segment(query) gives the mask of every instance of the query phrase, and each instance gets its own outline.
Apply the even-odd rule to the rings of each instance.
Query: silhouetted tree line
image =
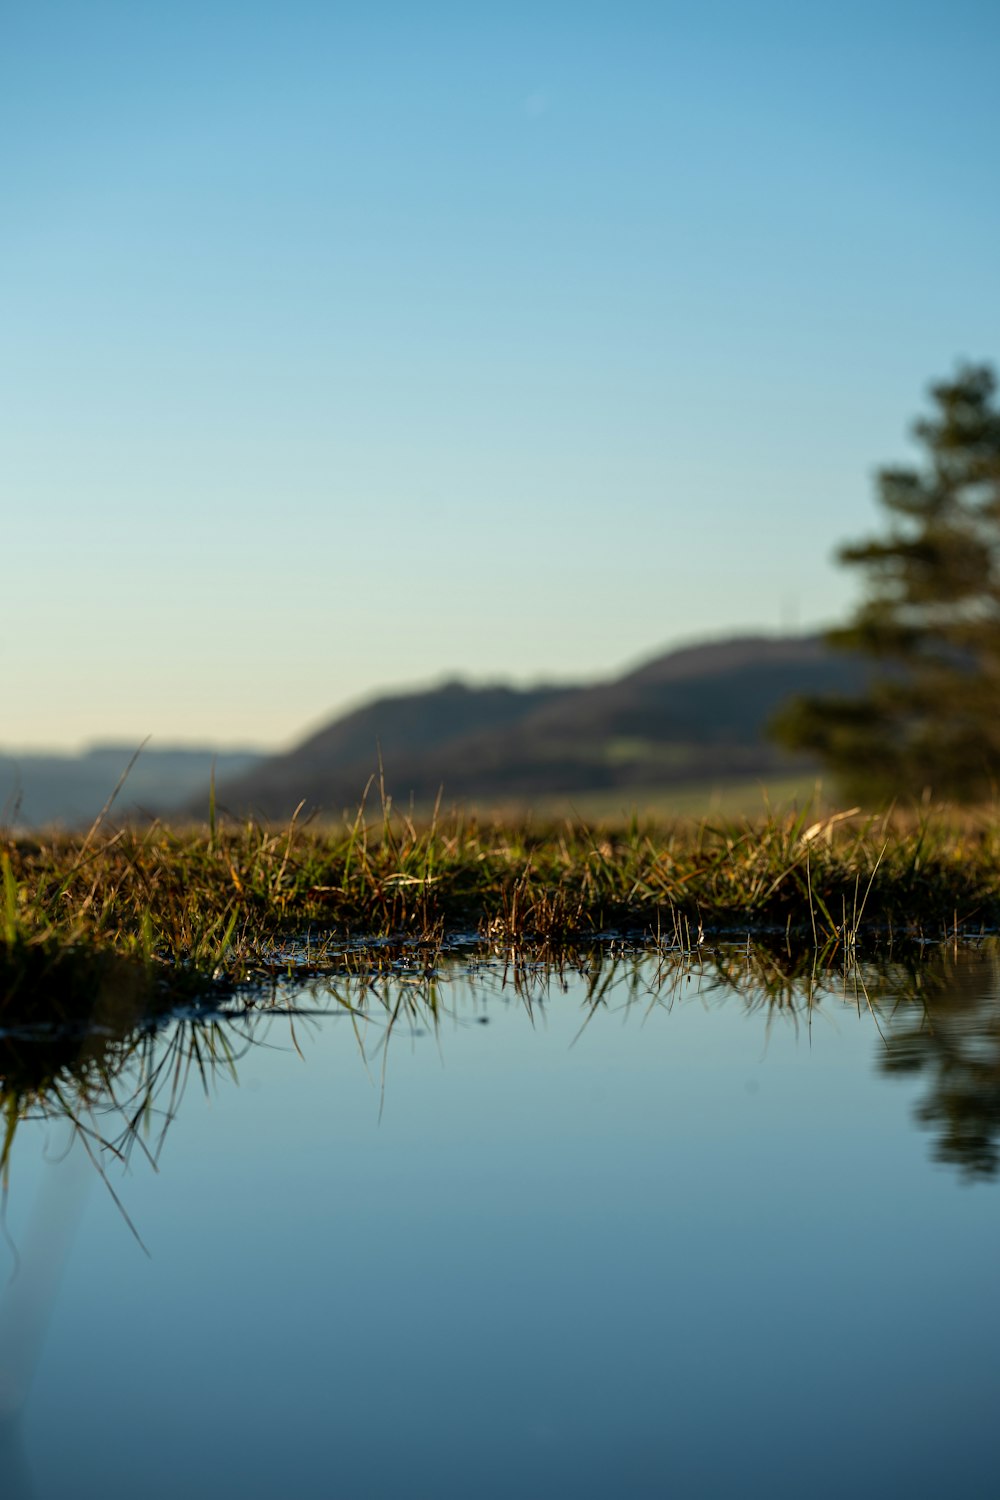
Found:
[[[865,696],[854,698],[799,698],[782,711],[772,725],[773,736],[788,747],[818,753],[850,795],[883,796],[932,788],[934,793],[965,801],[992,795],[1000,775],[1000,410],[996,404],[997,378],[988,365],[966,365],[951,380],[932,386],[933,413],[912,428],[924,455],[920,467],[882,469],[877,477],[878,495],[888,526],[882,535],[847,544],[838,553],[839,561],[862,572],[866,597],[851,622],[828,636],[833,646],[873,656],[878,665]]]

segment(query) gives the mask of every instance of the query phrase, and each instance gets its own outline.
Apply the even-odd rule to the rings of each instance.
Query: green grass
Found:
[[[0,840],[0,1025],[54,990],[50,976],[74,954],[83,967],[112,958],[130,965],[132,987],[183,992],[212,982],[229,984],[274,971],[290,934],[312,933],[314,962],[344,940],[397,938],[434,945],[450,932],[477,933],[497,947],[536,944],[551,952],[613,929],[695,943],[699,934],[775,931],[809,948],[856,944],[877,934],[940,937],[943,931],[977,931],[1000,922],[1000,822],[993,809],[958,814],[941,808],[874,816],[774,810],[752,819],[718,816],[700,820],[639,818],[605,824],[582,819],[483,821],[457,813],[418,824],[385,808],[374,818],[361,814],[340,829],[211,824],[200,829],[136,828]],[[65,967],[57,987],[68,992]]]

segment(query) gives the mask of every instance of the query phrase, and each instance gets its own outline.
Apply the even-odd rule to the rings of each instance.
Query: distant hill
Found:
[[[378,771],[380,748],[384,765],[397,791],[404,782],[419,798],[434,797],[442,781],[434,767],[454,768],[464,745],[484,742],[491,747],[504,747],[519,724],[539,711],[585,690],[562,687],[545,687],[521,690],[505,686],[472,687],[454,680],[431,690],[383,697],[331,722],[291,751],[271,758],[231,781],[218,782],[220,803],[235,813],[250,810],[272,817],[287,817],[304,797],[309,810],[339,811],[357,805],[368,780]]]
[[[285,819],[302,800],[306,810],[338,815],[355,808],[382,755],[386,788],[397,804],[432,802],[442,786],[446,802],[525,803],[541,797],[755,778],[772,779],[809,766],[766,741],[765,726],[781,702],[798,693],[851,694],[861,691],[871,668],[867,661],[831,651],[819,636],[798,637],[741,637],[664,653],[615,680],[584,687],[471,687],[455,681],[427,691],[383,697],[335,720],[294,749],[219,783],[219,804],[236,814],[252,811],[273,819]]]
[[[54,824],[70,828],[91,824],[109,798],[137,748],[133,745],[109,744],[92,747],[80,754],[0,754],[0,826],[31,828]],[[252,751],[214,752],[210,747],[146,748],[140,753],[116,801],[115,815],[141,815],[152,809],[179,805],[199,795],[203,812],[207,808],[208,788],[214,760],[218,780],[231,779],[249,770],[264,758]]]

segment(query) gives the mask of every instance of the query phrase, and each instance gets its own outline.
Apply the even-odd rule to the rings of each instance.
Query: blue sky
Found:
[[[872,470],[911,454],[906,434],[930,383],[963,359],[1000,359],[998,8],[993,4],[529,4],[83,3],[7,0],[0,63],[3,330],[0,365],[4,604],[2,746],[74,746],[96,738],[279,745],[371,691],[462,674],[474,679],[592,678],[693,637],[832,622],[849,608],[855,584],[832,560],[837,543],[876,527]]]

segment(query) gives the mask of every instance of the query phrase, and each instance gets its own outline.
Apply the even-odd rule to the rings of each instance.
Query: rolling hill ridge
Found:
[[[269,758],[219,785],[219,804],[230,812],[284,820],[303,801],[305,811],[337,816],[356,809],[367,783],[382,767],[386,790],[398,804],[430,805],[442,791],[446,803],[529,805],[534,799],[749,779],[781,777],[810,766],[768,742],[765,727],[780,704],[797,693],[852,695],[862,690],[872,667],[868,660],[831,651],[820,636],[748,636],[687,647],[657,656],[616,679],[587,686],[475,687],[454,680],[428,690],[381,697],[329,723],[287,753]]]

